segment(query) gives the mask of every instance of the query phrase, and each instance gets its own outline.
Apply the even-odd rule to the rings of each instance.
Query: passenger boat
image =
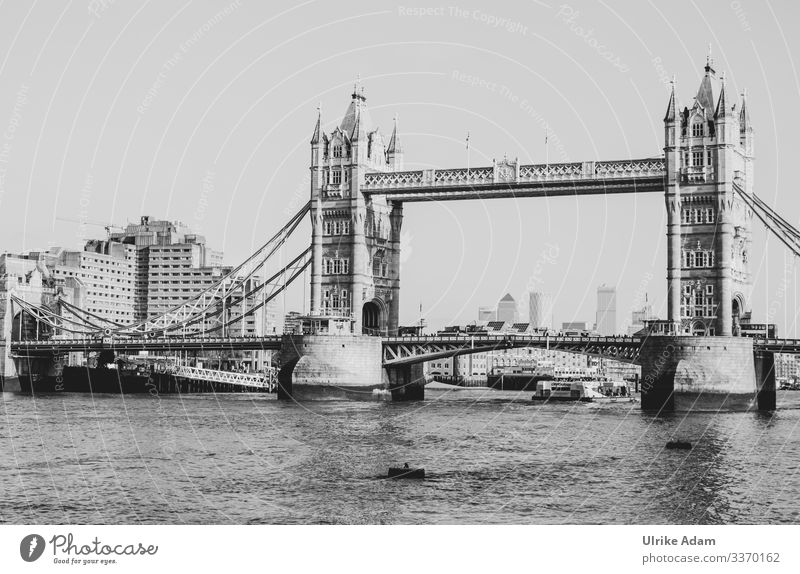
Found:
[[[612,402],[632,402],[636,400],[631,396],[626,387],[618,389],[615,394],[608,391],[604,394],[595,389],[603,389],[603,383],[596,381],[552,380],[538,381],[536,391],[532,398],[533,402],[566,401],[597,402],[603,403]]]

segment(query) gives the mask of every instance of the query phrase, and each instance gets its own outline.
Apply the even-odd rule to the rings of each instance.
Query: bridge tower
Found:
[[[389,201],[380,196],[366,196],[360,190],[366,173],[401,170],[403,166],[403,151],[397,131],[397,120],[388,143],[378,128],[373,127],[367,107],[363,88],[357,82],[342,122],[330,133],[323,132],[320,111],[311,141],[312,259],[311,288],[311,314],[353,316],[356,334],[395,334],[398,325],[400,284],[399,276],[400,233],[402,222],[402,203]]]
[[[668,294],[668,318],[677,333],[699,336],[734,336],[739,334],[739,325],[750,321],[752,282],[748,258],[750,250],[753,213],[739,196],[734,187],[752,195],[753,175],[753,133],[743,93],[740,102],[731,105],[724,77],[718,79],[709,56],[698,91],[691,106],[678,111],[674,82],[665,118],[665,157],[666,175],[665,196],[667,212],[668,259],[667,264]]]
[[[755,356],[752,339],[740,336],[740,324],[750,322],[752,282],[748,258],[751,242],[752,211],[739,194],[753,194],[753,133],[744,98],[732,105],[723,76],[718,79],[709,56],[692,107],[677,107],[674,82],[665,117],[665,200],[667,211],[667,231],[668,329],[659,336],[646,338],[640,352],[642,371],[642,406],[647,409],[688,410],[700,409],[745,410],[752,408],[774,408],[774,376],[770,384],[768,360]]]

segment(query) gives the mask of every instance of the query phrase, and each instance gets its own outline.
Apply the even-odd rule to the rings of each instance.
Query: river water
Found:
[[[4,393],[0,447],[0,523],[196,524],[309,523],[628,524],[651,523],[798,523],[800,513],[800,392],[779,393],[779,409],[774,413],[687,413],[657,416],[640,412],[638,405],[532,404],[529,393],[466,390],[427,392],[425,402],[405,403],[320,402],[301,404],[277,401],[273,395],[248,394],[161,396],[59,394],[33,397]],[[389,465],[424,466],[429,477],[424,481],[384,480]],[[664,450],[665,443],[675,437],[693,442],[691,451]]]

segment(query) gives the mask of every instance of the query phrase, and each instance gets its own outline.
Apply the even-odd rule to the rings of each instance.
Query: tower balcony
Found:
[[[715,171],[713,166],[689,166],[681,168],[681,179],[682,183],[692,184],[712,182],[715,181]]]

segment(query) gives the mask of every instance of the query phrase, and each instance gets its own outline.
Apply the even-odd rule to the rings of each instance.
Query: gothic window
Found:
[[[341,170],[334,170],[330,171],[331,179],[330,183],[333,184],[337,185],[341,183]]]
[[[715,221],[715,213],[713,208],[707,208],[706,211],[707,222],[710,223],[714,223]]]
[[[704,126],[702,122],[697,122],[692,124],[692,133],[693,137],[702,137],[704,134]]]
[[[706,163],[707,165],[711,165],[712,163],[712,152],[711,150],[707,150],[707,159]]]
[[[350,220],[333,220],[326,220],[323,224],[323,235],[350,235]]]
[[[696,167],[704,165],[703,164],[703,152],[701,151],[696,151],[692,152],[692,166]]]
[[[694,316],[704,316],[704,298],[702,293],[699,289],[695,293],[694,301],[695,303]]]
[[[349,260],[340,258],[325,258],[323,261],[323,274],[328,275],[332,275],[349,274]]]
[[[338,158],[342,157],[342,146],[340,145],[334,145],[333,148],[333,157]]]

